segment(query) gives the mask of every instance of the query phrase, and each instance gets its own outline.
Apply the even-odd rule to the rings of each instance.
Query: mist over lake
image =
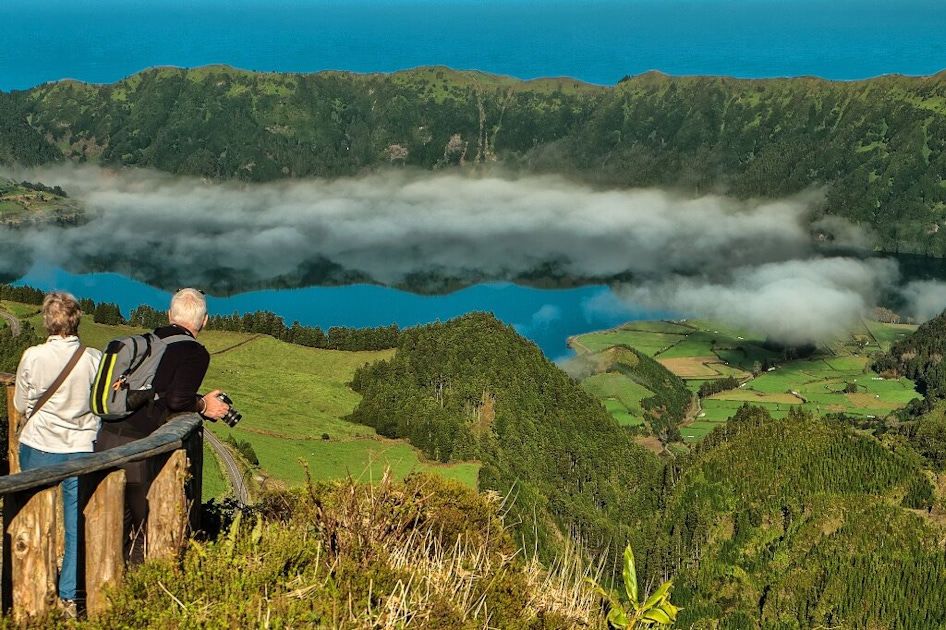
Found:
[[[74,227],[36,226],[0,232],[0,273],[43,289],[64,288],[99,301],[120,301],[126,312],[142,302],[163,309],[170,291],[193,285],[211,293],[213,313],[271,310],[287,321],[320,326],[406,326],[448,318],[473,310],[491,311],[541,346],[553,359],[564,353],[567,336],[633,319],[661,317],[710,317],[733,322],[766,338],[789,344],[816,342],[842,335],[883,300],[896,299],[903,315],[922,321],[944,308],[946,291],[938,281],[903,278],[897,260],[870,256],[862,229],[837,217],[816,218],[821,197],[818,191],[782,200],[744,201],[717,195],[682,197],[659,189],[597,190],[562,178],[393,172],[333,180],[296,180],[267,184],[217,184],[145,170],[104,171],[95,167],[58,166],[13,173],[15,178],[57,182],[86,207],[86,221]],[[813,230],[832,235],[830,248],[813,237]]]

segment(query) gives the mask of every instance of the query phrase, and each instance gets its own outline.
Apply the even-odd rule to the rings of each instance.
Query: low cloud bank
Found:
[[[73,271],[114,271],[154,284],[213,288],[303,282],[302,269],[391,285],[434,275],[460,283],[530,276],[545,270],[583,279],[629,277],[633,280],[616,288],[617,294],[632,302],[694,316],[711,316],[744,323],[781,342],[798,343],[834,335],[873,306],[879,294],[897,284],[897,266],[889,260],[825,257],[811,237],[810,215],[821,199],[815,194],[788,200],[748,203],[717,196],[686,198],[655,190],[599,191],[554,178],[507,179],[394,173],[355,179],[294,181],[263,185],[214,185],[145,170],[116,173],[93,168],[57,167],[7,175],[62,187],[85,206],[89,221],[80,227],[7,230],[0,235],[0,247]],[[855,227],[833,218],[816,227],[832,234],[838,246],[861,247],[868,241]],[[946,289],[938,299],[928,290],[916,290],[917,309],[929,313],[946,303]],[[22,265],[22,258],[0,256],[0,266]]]

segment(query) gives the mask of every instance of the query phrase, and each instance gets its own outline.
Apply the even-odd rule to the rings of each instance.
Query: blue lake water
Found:
[[[538,345],[549,358],[555,360],[570,355],[565,341],[571,335],[615,326],[625,321],[666,317],[669,313],[633,308],[619,302],[606,286],[592,286],[563,290],[544,290],[518,286],[506,283],[476,285],[444,296],[422,296],[374,285],[353,285],[341,287],[310,287],[301,289],[256,291],[229,297],[208,296],[208,308],[212,314],[228,314],[268,310],[279,314],[290,326],[294,320],[308,326],[319,326],[326,330],[332,326],[366,327],[385,326],[395,323],[402,327],[447,320],[472,311],[489,311]],[[39,265],[14,284],[25,284],[44,290],[65,290],[96,301],[117,303],[126,317],[134,307],[146,304],[162,311],[167,308],[171,294],[119,275],[106,273],[78,275]]]

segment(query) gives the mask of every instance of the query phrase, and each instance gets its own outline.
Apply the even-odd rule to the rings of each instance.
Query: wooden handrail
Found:
[[[82,455],[70,461],[52,466],[17,473],[0,478],[0,495],[58,484],[64,479],[116,468],[128,463],[145,460],[169,452],[184,448],[185,440],[202,426],[202,419],[196,414],[183,414],[172,419],[149,436],[125,445],[102,452]]]
[[[0,574],[0,602],[4,614],[12,612],[15,621],[20,622],[46,614],[56,600],[57,551],[61,534],[57,513],[59,482],[69,477],[79,477],[79,587],[85,586],[87,612],[92,617],[107,610],[106,587],[121,581],[123,571],[125,471],[120,466],[149,459],[157,472],[148,492],[149,511],[145,550],[148,558],[173,557],[182,550],[188,532],[199,529],[203,456],[203,425],[200,416],[190,413],[176,416],[149,436],[107,451],[82,455],[64,463],[0,477],[0,494],[3,500],[2,570]],[[12,375],[0,373],[0,384],[7,388],[11,470],[17,470],[15,425],[20,418],[12,403],[14,392]]]

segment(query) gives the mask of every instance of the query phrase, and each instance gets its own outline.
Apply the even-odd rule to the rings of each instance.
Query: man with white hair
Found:
[[[178,290],[172,297],[168,314],[169,325],[153,331],[161,339],[176,338],[169,342],[157,368],[153,382],[157,398],[154,402],[139,409],[124,420],[103,423],[95,445],[96,452],[120,446],[149,435],[166,422],[168,415],[185,412],[195,412],[208,419],[221,419],[227,412],[230,406],[218,398],[220,389],[201,395],[198,391],[209,366],[210,356],[205,347],[195,340],[208,321],[206,299],[202,291],[190,288]],[[126,503],[125,516],[127,557],[133,563],[140,563],[144,558],[144,527],[147,521],[148,509],[147,493],[154,475],[147,461],[126,464]]]

